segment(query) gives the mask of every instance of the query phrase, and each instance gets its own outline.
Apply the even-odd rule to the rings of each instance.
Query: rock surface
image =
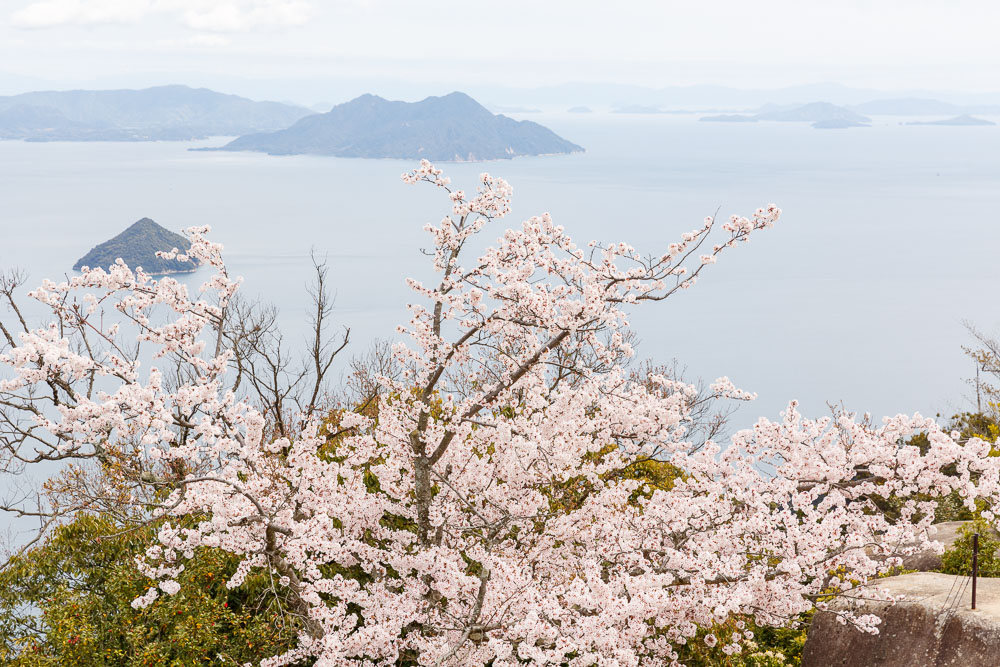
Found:
[[[942,569],[942,556],[933,549],[928,549],[903,558],[902,566],[903,570],[916,570],[922,572]],[[958,538],[962,526],[973,523],[969,521],[951,521],[934,524],[931,528],[929,534],[930,538],[942,544],[944,550],[950,549]],[[997,539],[1000,535],[994,531],[993,537]]]
[[[923,551],[904,558],[902,566],[904,570],[914,570],[925,572],[942,568],[942,556],[931,548]],[[933,524],[929,536],[936,541],[941,543],[945,550],[949,549],[958,537],[960,528],[971,522],[965,521],[953,521]]]
[[[863,603],[861,613],[874,613],[883,619],[878,636],[865,634],[852,627],[840,624],[833,613],[817,613],[810,628],[803,655],[802,667],[997,667],[1000,663],[1000,579],[980,579],[978,583],[977,610],[970,610],[971,586],[964,586],[959,596],[959,588],[969,579],[937,573],[921,572],[879,580],[879,587],[894,595],[905,595],[906,599],[893,605],[874,601]],[[949,603],[958,599],[953,609]],[[838,610],[843,601],[833,607]]]

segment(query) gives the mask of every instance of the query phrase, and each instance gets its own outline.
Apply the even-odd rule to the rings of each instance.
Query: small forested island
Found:
[[[0,98],[0,139],[17,139],[29,141],[126,141],[187,140],[281,129],[312,112],[305,108],[276,102],[260,102],[237,96],[178,85],[169,85],[136,90],[85,90],[32,92]]]
[[[165,228],[149,218],[142,218],[116,236],[92,249],[74,264],[73,270],[79,271],[86,267],[94,268],[98,267],[105,268],[115,264],[120,257],[131,269],[141,268],[148,274],[164,274],[190,272],[195,270],[199,264],[195,261],[182,262],[175,259],[167,259],[156,256],[156,252],[169,251],[176,247],[182,253],[189,249],[190,243],[186,238]]]
[[[954,126],[995,126],[995,122],[984,119],[977,118],[967,114],[963,114],[952,118],[933,121],[914,121],[907,124],[912,125],[931,125]]]
[[[503,115],[495,115],[463,92],[454,92],[446,96],[432,97],[413,103],[390,101],[370,93],[336,106],[330,112],[306,116],[285,130],[243,136],[215,150],[236,151],[256,151],[276,155],[308,154],[365,158],[425,159],[441,161],[475,161],[513,158],[519,156],[579,153],[583,148],[560,137],[546,127],[530,121],[518,121]]]
[[[573,106],[566,111],[569,113],[592,113],[592,109],[586,106]]]

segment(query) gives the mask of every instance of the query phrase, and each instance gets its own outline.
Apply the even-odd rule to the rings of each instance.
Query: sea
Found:
[[[832,404],[875,416],[920,412],[944,417],[973,406],[975,365],[961,350],[972,342],[964,323],[995,333],[1000,324],[1000,127],[908,126],[914,118],[877,117],[871,127],[819,131],[803,123],[707,123],[690,114],[535,113],[517,116],[542,123],[587,150],[580,154],[440,165],[458,186],[472,191],[481,171],[506,178],[514,187],[513,212],[482,232],[485,244],[529,216],[547,211],[582,245],[590,240],[624,241],[655,255],[708,215],[746,214],[772,201],[784,210],[780,223],[720,257],[694,288],[630,312],[640,357],[678,365],[692,381],[728,376],[738,386],[759,395],[730,417],[730,429],[750,426],[761,416],[776,419],[793,398],[806,416],[826,416]],[[399,176],[416,162],[193,151],[188,149],[224,144],[225,137],[195,142],[111,143],[0,143],[0,268],[21,267],[33,284],[69,275],[76,259],[144,216],[172,229],[209,224],[212,238],[223,243],[231,272],[244,278],[244,293],[278,306],[288,342],[305,342],[312,252],[327,261],[335,297],[335,327],[350,327],[352,342],[342,359],[361,354],[377,339],[394,339],[396,325],[407,321],[406,304],[414,299],[403,279],[431,280],[424,224],[441,220],[451,205],[436,188],[404,185]],[[180,278],[196,287],[208,275],[200,271]]]

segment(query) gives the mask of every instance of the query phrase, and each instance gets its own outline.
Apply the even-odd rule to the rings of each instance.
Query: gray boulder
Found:
[[[840,622],[834,612],[818,612],[814,617],[804,649],[802,667],[998,667],[1000,663],[1000,579],[980,579],[978,583],[977,610],[970,610],[971,586],[962,586],[965,578],[930,572],[919,572],[880,580],[877,585],[892,595],[906,595],[905,600],[893,604],[877,601],[865,601],[855,607],[857,612],[874,614],[882,618],[879,635],[868,635]],[[841,599],[832,605],[832,611],[843,610],[850,603]]]

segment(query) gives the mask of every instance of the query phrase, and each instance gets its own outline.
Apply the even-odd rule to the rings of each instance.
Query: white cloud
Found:
[[[247,1],[231,0],[229,1],[198,1],[176,2],[176,4],[189,6],[181,12],[185,24],[194,29],[217,32],[241,32],[268,26],[278,26],[301,25],[309,19],[311,12],[311,5],[303,0],[269,0]]]
[[[309,0],[35,0],[10,15],[13,26],[35,29],[72,25],[129,24],[137,23],[151,17],[172,17],[191,29],[210,32],[242,32],[263,28],[300,25],[308,21],[312,13],[312,6]]]
[[[15,26],[29,28],[44,28],[70,24],[88,25],[114,23],[132,23],[142,19],[149,9],[150,3],[143,0],[38,0],[11,14],[11,21]]]

